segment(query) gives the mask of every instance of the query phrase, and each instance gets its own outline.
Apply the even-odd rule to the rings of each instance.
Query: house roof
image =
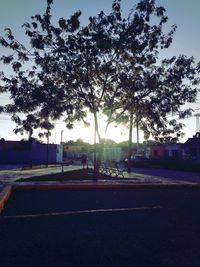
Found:
[[[188,139],[184,144],[184,146],[193,146],[200,147],[200,132],[197,132],[193,137]]]

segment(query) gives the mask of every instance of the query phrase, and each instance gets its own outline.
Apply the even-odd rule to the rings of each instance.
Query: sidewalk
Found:
[[[147,168],[132,168],[130,174],[126,174],[129,178],[133,176],[138,178],[141,179],[149,180],[153,182],[156,181],[164,183],[172,182],[173,183],[200,183],[200,173],[196,172],[190,172],[165,169]]]
[[[111,182],[109,183],[136,183],[165,184],[188,184],[200,182],[200,174],[193,173],[193,177],[191,179],[191,173],[180,172],[171,170],[148,169],[140,168],[134,168],[131,173],[124,172],[124,178],[118,178],[110,180],[104,180],[100,183],[106,182],[105,183]],[[0,170],[0,186],[7,184],[13,184],[17,180],[21,178],[27,178],[35,176],[40,176],[49,174],[58,173],[62,172],[62,166],[53,166],[49,166],[49,167],[29,169],[12,169]],[[80,165],[71,165],[67,166],[63,166],[63,172],[81,169],[83,167]],[[68,181],[71,182],[82,182],[84,183],[92,181],[87,180],[89,181],[77,180],[75,181]]]
[[[48,174],[58,173],[62,172],[62,166],[54,166],[56,165],[52,166],[40,168],[26,169],[21,168],[17,169],[12,169],[0,170],[0,183],[9,183],[14,182],[19,179],[23,178],[27,178],[35,176],[40,176]],[[63,171],[69,171],[74,170],[81,169],[81,166],[72,165],[70,166],[63,166]]]
[[[183,182],[196,183],[200,183],[200,173],[198,172],[193,172],[181,171],[169,169],[151,168],[132,168],[130,176],[133,173],[139,175],[147,175],[152,177],[159,178],[159,177],[163,180],[170,180]]]
[[[137,170],[135,170],[130,173],[126,172],[125,171],[124,177],[125,175],[125,178],[130,180],[133,181],[141,183],[161,184],[183,184],[192,183],[194,182],[186,181],[180,179],[165,177],[157,175],[152,175],[147,173],[145,174],[141,172],[142,173],[138,173]]]

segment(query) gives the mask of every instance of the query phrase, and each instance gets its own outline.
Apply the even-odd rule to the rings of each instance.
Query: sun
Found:
[[[90,126],[86,127],[83,122],[79,122],[74,125],[73,129],[70,130],[66,128],[65,123],[60,122],[55,124],[55,129],[51,132],[50,142],[59,144],[61,141],[61,134],[63,142],[67,142],[70,140],[76,141],[77,139],[81,138],[82,140],[91,144],[94,144],[94,124],[93,117],[90,113],[87,118],[87,121],[90,122]],[[105,136],[106,118],[102,116],[99,119],[99,125],[100,133],[102,138],[110,139],[118,143],[129,140],[129,129],[122,125],[116,125],[116,123],[113,123],[109,125],[106,135]],[[136,129],[133,129],[133,142],[136,141]],[[140,141],[142,141],[143,137],[144,136],[141,136]]]

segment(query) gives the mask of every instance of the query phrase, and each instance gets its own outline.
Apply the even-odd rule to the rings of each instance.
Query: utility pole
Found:
[[[63,142],[63,130],[61,130],[61,145]]]
[[[57,135],[56,137],[56,131],[55,134],[55,145],[56,143],[57,138],[56,140]]]
[[[196,133],[200,132],[200,113],[196,113],[198,114],[195,114],[196,118]]]
[[[46,165],[48,168],[49,160],[49,139],[50,133],[48,129],[47,136],[47,145],[46,158]]]

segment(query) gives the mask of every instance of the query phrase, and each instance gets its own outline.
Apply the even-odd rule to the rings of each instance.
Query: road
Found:
[[[87,189],[81,190],[77,189],[71,190],[33,190],[15,191],[8,203],[5,210],[0,217],[0,252],[1,266],[5,267],[16,266],[24,267],[47,266],[52,267],[56,266],[81,267],[91,266],[118,267],[124,266],[129,267],[190,267],[199,267],[200,251],[200,212],[199,214],[200,187],[182,187],[145,188],[123,189],[105,189],[95,190]]]
[[[196,172],[188,172],[180,171],[165,169],[147,168],[133,168],[130,175],[131,177],[131,174],[141,174],[153,176],[158,177],[167,178],[165,179],[170,179],[178,181],[184,181],[198,183],[200,182],[200,173]]]

